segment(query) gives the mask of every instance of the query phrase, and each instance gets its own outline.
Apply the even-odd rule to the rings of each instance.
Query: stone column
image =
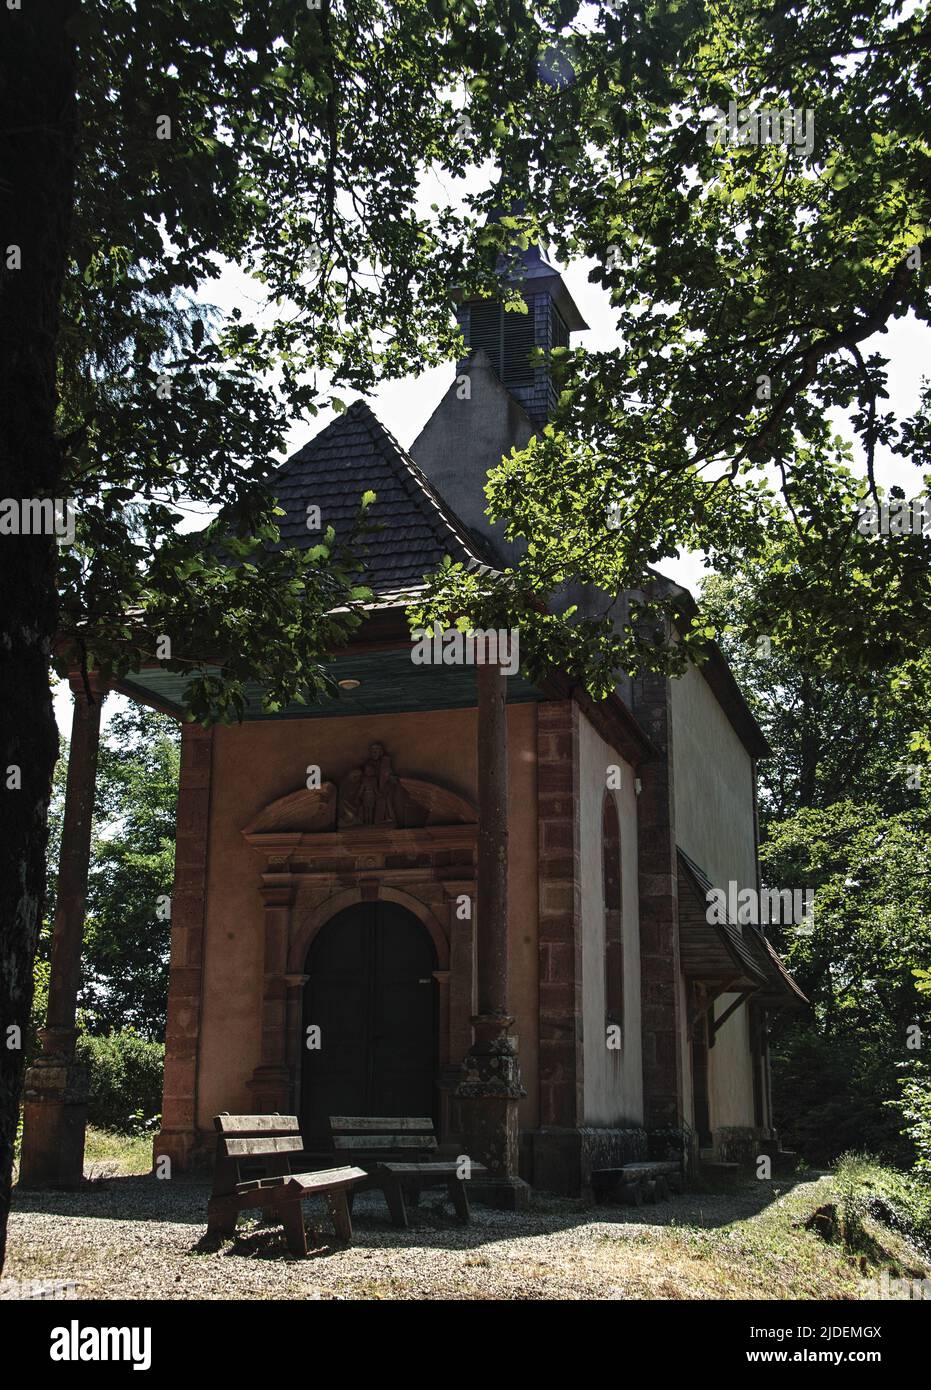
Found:
[[[516,1041],[508,1035],[514,1021],[508,1010],[508,765],[506,678],[497,664],[482,664],[477,667],[478,708],[477,747],[478,771],[478,836],[476,953],[477,957],[477,1014],[473,1017],[474,1041],[464,1063],[464,1073],[458,1089],[463,1138],[469,1157],[487,1166],[488,1176],[475,1186],[475,1194],[491,1204],[513,1208],[526,1205],[529,1190],[518,1176],[518,1101],[526,1094],[521,1085]]]
[[[462,1131],[458,1091],[463,1075],[464,1060],[472,1047],[472,1018],[476,1009],[474,967],[475,959],[474,920],[477,893],[475,879],[445,880],[441,883],[445,898],[447,935],[449,942],[449,969],[443,972],[435,972],[435,977],[445,976],[445,986],[440,980],[440,1027],[441,1033],[439,1078],[440,1100],[440,1140],[459,1143]],[[468,911],[459,911],[463,900],[468,900]]]
[[[582,976],[579,711],[573,699],[542,703],[537,706],[539,1033],[539,1128],[533,1135],[533,1185],[563,1195],[579,1195],[583,1187],[583,1155],[584,1079]]]
[[[304,992],[309,976],[302,973],[284,975],[286,991],[285,1009],[286,1025],[285,1053],[290,1083],[289,1097],[284,1112],[300,1114],[301,1100],[300,1088],[302,1075],[303,1059],[306,1054],[306,1039],[302,1031]]]
[[[472,1033],[472,1020],[475,1010],[475,949],[473,916],[476,910],[477,890],[474,880],[444,880],[443,889],[447,902],[448,937],[450,945],[449,970],[448,1059],[450,1066],[460,1068],[463,1059],[471,1049]],[[470,904],[468,916],[460,915],[458,905],[462,898],[468,898]]]
[[[540,704],[537,711],[538,841],[540,1052],[540,1127],[571,1130],[583,1122],[583,1044],[579,734],[578,709],[571,700]]]
[[[41,1033],[41,1052],[25,1075],[24,1127],[19,1182],[24,1187],[77,1187],[82,1181],[88,1081],[87,1068],[75,1062],[77,992],[79,987],[101,711],[106,692],[96,676],[73,672],[69,677],[74,703],[51,959],[47,1021]]]

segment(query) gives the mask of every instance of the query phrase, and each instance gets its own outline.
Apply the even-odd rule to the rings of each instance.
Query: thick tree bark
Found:
[[[55,439],[56,355],[60,295],[66,261],[74,185],[76,61],[68,26],[78,9],[77,0],[23,0],[21,9],[0,8],[0,364],[0,499],[61,498],[62,455]],[[4,1258],[14,1143],[19,1113],[25,1043],[31,1002],[33,960],[44,891],[48,801],[58,744],[49,688],[49,657],[55,629],[55,540],[47,535],[0,534],[0,687],[0,1115],[0,1270]]]

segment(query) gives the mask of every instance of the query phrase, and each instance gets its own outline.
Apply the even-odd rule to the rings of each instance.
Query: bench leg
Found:
[[[408,1227],[408,1221],[402,1185],[399,1179],[391,1174],[384,1174],[381,1183],[382,1189],[385,1196],[392,1222],[395,1226],[404,1228]]]
[[[302,1205],[300,1200],[292,1200],[283,1203],[278,1207],[277,1215],[283,1227],[288,1248],[291,1254],[297,1256],[307,1256],[306,1234],[304,1224]]]
[[[455,1209],[458,1221],[462,1224],[468,1224],[470,1220],[470,1211],[468,1197],[464,1180],[452,1176],[447,1183],[448,1193]]]
[[[207,1235],[234,1235],[238,1213],[238,1208],[227,1200],[211,1198],[208,1202]]]
[[[327,1205],[337,1238],[348,1245],[352,1243],[352,1231],[350,1207],[351,1195],[344,1191],[327,1194]]]

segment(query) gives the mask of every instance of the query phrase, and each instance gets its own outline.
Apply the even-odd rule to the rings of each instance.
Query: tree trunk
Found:
[[[21,9],[0,8],[0,207],[0,496],[7,517],[18,521],[19,534],[7,534],[8,520],[0,528],[0,679],[3,695],[0,735],[0,1246],[0,1270],[5,1251],[14,1143],[21,1097],[23,1058],[31,1005],[33,960],[44,892],[48,801],[58,747],[47,673],[56,620],[55,539],[48,534],[24,534],[23,499],[61,497],[62,456],[55,437],[57,334],[60,296],[67,255],[74,187],[76,60],[68,25],[78,10],[77,0],[24,0]],[[26,524],[35,530],[36,513]]]

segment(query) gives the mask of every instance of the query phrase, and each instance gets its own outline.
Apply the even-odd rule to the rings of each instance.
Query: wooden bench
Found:
[[[297,1155],[304,1152],[304,1144],[295,1115],[239,1115],[221,1114],[213,1120],[218,1133],[212,1194],[208,1203],[207,1234],[233,1235],[240,1210],[261,1207],[267,1220],[282,1223],[289,1251],[294,1255],[307,1256],[307,1246],[302,1207],[305,1197],[324,1196],[337,1237],[348,1244],[352,1237],[349,1194],[356,1183],[367,1178],[364,1170],[349,1166],[313,1172],[291,1172],[291,1165]]]
[[[641,1205],[643,1201],[655,1202],[667,1199],[672,1191],[681,1191],[683,1182],[681,1164],[676,1161],[651,1161],[629,1163],[619,1168],[601,1169],[592,1171],[592,1187],[596,1201],[603,1201],[610,1196],[617,1196],[624,1204]]]
[[[408,1117],[360,1117],[330,1116],[334,1147],[338,1153],[367,1170],[367,1181],[359,1187],[379,1188],[384,1194],[394,1226],[406,1227],[408,1223],[405,1195],[409,1194],[416,1202],[422,1188],[445,1185],[460,1224],[468,1224],[470,1213],[467,1192],[458,1161],[437,1159],[437,1141],[430,1118]],[[487,1171],[484,1165],[472,1162],[469,1176],[483,1174]]]

